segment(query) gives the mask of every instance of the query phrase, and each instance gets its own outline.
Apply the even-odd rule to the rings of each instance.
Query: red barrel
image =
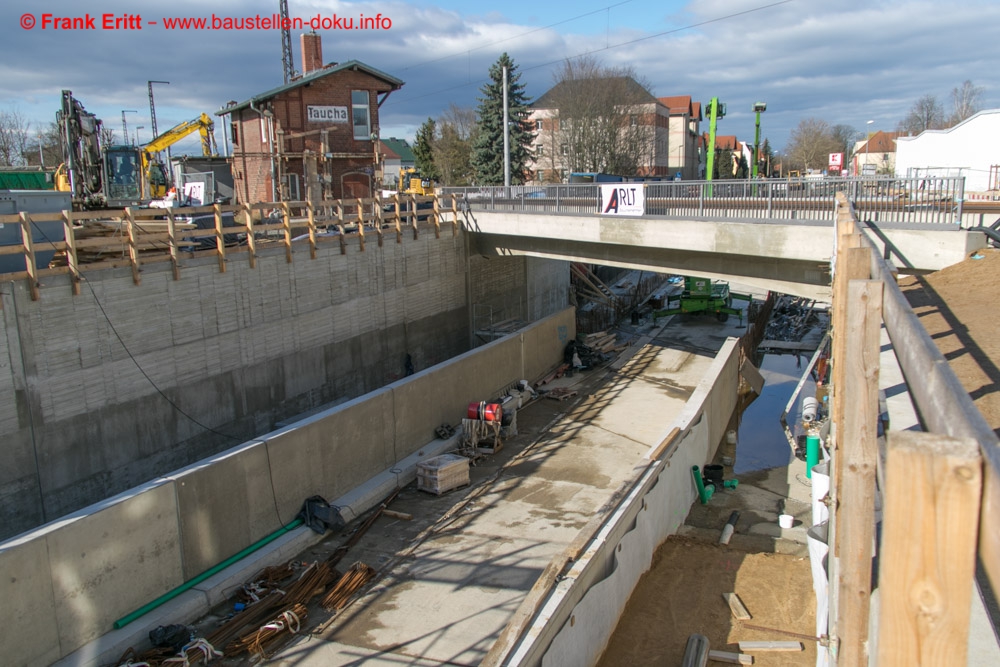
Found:
[[[474,402],[469,404],[467,413],[468,419],[475,419],[490,422],[497,422],[501,421],[503,412],[501,403]]]

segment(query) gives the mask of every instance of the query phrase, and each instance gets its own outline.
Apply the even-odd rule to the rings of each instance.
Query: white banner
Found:
[[[620,183],[618,184],[601,184],[601,214],[606,215],[639,216],[644,215],[644,183]]]
[[[348,111],[346,106],[323,106],[307,105],[307,121],[312,122],[341,123],[348,123]]]

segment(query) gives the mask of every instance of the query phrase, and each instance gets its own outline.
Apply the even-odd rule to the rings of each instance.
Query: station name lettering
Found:
[[[317,106],[309,105],[307,108],[307,121],[312,122],[341,123],[348,123],[348,111],[346,106]]]

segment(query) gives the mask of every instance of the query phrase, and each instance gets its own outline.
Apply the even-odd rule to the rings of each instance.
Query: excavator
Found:
[[[180,124],[161,134],[143,146],[125,145],[102,146],[102,121],[87,111],[69,90],[63,90],[61,108],[55,118],[59,127],[63,162],[55,172],[56,190],[72,193],[75,208],[91,208],[137,206],[162,197],[166,194],[169,184],[163,165],[156,159],[156,154],[196,131],[201,133],[203,154],[211,156],[216,153],[212,119],[203,113],[197,118]]]
[[[150,199],[158,199],[165,196],[169,187],[169,182],[163,164],[158,161],[157,154],[198,130],[201,137],[202,152],[205,157],[217,155],[217,151],[214,134],[214,123],[207,114],[201,113],[199,117],[179,124],[168,130],[141,147],[142,172],[145,176],[146,186],[146,193]]]

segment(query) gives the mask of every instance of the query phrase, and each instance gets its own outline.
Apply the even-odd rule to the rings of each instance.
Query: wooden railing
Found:
[[[839,195],[833,309],[833,356],[831,466],[829,537],[829,654],[833,665],[867,665],[870,647],[877,645],[876,662],[879,666],[949,664],[966,665],[971,599],[978,558],[994,592],[1000,583],[1000,538],[997,534],[1000,455],[997,439],[898,289],[894,272],[857,225],[853,209],[843,195]],[[879,439],[878,387],[880,328],[884,324],[926,433],[892,430]],[[879,603],[873,611],[872,594],[873,557],[877,549]],[[883,519],[881,541],[876,545],[876,496],[882,494]],[[872,610],[879,624],[869,627]]]
[[[373,236],[380,247],[388,234],[401,243],[404,229],[418,239],[421,229],[432,230],[439,239],[442,225],[450,224],[453,236],[459,234],[459,199],[455,194],[434,196],[398,195],[384,199],[356,199],[280,202],[176,208],[136,208],[32,214],[0,215],[0,225],[20,225],[21,244],[0,246],[0,255],[22,255],[26,270],[0,274],[1,281],[28,280],[31,298],[37,301],[42,277],[69,274],[74,295],[80,293],[81,272],[131,265],[134,284],[141,284],[141,265],[170,260],[175,281],[180,279],[182,257],[217,256],[220,272],[224,272],[230,256],[243,253],[253,269],[261,247],[284,246],[287,261],[291,263],[295,245],[307,245],[311,259],[315,259],[318,244],[337,241],[343,255],[354,239],[362,252]],[[46,267],[38,267],[38,253],[55,251],[57,257]],[[62,223],[58,233],[46,233],[39,223]],[[188,221],[207,218],[211,224],[206,228]]]

